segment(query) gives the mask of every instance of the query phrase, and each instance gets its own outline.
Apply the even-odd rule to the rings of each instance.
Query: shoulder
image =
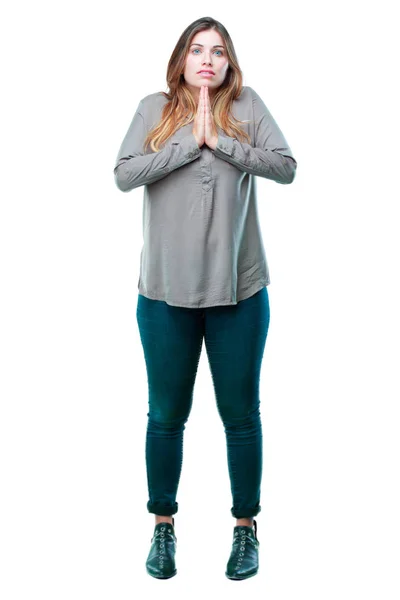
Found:
[[[156,92],[147,95],[140,99],[140,107],[147,110],[151,110],[153,108],[160,108],[168,102],[168,98],[166,92]],[[235,102],[253,102],[254,100],[259,98],[258,94],[249,86],[243,86],[239,95],[235,100]]]
[[[252,87],[248,86],[242,86],[242,91],[239,97],[245,99],[250,99],[252,98],[254,93],[255,93]]]
[[[140,100],[139,107],[139,111],[142,115],[148,127],[153,127],[155,123],[158,123],[163,107],[168,101],[165,93],[161,92],[157,92],[146,95]]]
[[[254,102],[261,100],[261,98],[257,92],[252,87],[248,86],[243,86],[242,91],[241,98],[243,95],[243,100],[250,102],[254,104]]]
[[[164,92],[159,92],[151,93],[141,98],[139,105],[138,110],[147,121],[159,118],[163,107],[168,101],[168,95]],[[253,87],[247,86],[242,86],[240,93],[233,102],[237,107],[239,106],[247,110],[253,108],[256,103],[264,103]]]
[[[254,119],[254,97],[255,93],[253,89],[249,86],[242,86],[241,92],[232,103],[232,109],[235,117],[240,119],[244,123],[251,123]]]
[[[252,110],[260,104],[264,104],[262,100],[258,93],[250,86],[243,86],[241,92],[238,97],[234,100],[234,104],[243,108],[247,110]]]
[[[239,104],[244,104],[244,105],[250,102],[251,103],[252,96],[251,92],[251,88],[248,86],[242,86],[241,90],[239,94],[233,101],[234,103]]]
[[[270,112],[261,96],[257,92],[255,89],[249,86],[245,86],[247,87],[247,98],[249,103],[252,107],[254,115],[256,121],[261,118],[266,116],[270,116]]]
[[[167,102],[167,98],[165,92],[154,92],[156,93],[149,94],[144,97],[140,99],[140,106],[147,111],[162,106]]]
[[[252,88],[249,86],[242,86],[242,90],[240,96],[237,98],[244,99],[248,99],[252,97]]]
[[[155,92],[145,96],[140,99],[139,104],[137,110],[143,118],[146,124],[146,126],[150,128],[154,126],[154,124],[158,122],[163,108],[167,101],[166,95],[162,92]]]

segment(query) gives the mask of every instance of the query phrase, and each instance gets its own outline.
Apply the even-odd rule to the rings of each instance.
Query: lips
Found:
[[[210,74],[214,75],[215,73],[213,71],[207,70],[202,70],[197,73],[199,74]]]

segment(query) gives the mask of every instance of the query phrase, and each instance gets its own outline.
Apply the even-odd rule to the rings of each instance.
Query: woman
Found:
[[[195,21],[181,35],[169,61],[167,75],[169,93],[153,93],[141,99],[119,151],[114,171],[116,186],[125,193],[144,184],[143,223],[144,244],[141,252],[137,318],[148,376],[149,406],[146,440],[146,461],[149,498],[146,509],[155,515],[155,528],[146,564],[147,572],[155,578],[169,578],[176,574],[175,556],[176,542],[174,514],[179,510],[176,498],[183,457],[183,433],[191,408],[194,384],[204,337],[219,412],[226,434],[229,473],[233,503],[231,513],[235,519],[232,547],[225,574],[229,579],[244,579],[258,573],[258,545],[256,516],[260,510],[260,490],[262,466],[262,434],[259,407],[259,377],[270,317],[267,287],[270,280],[258,218],[255,175],[283,184],[291,184],[298,166],[283,135],[261,98],[251,87],[242,86],[242,76],[230,36],[222,24],[208,17]]]

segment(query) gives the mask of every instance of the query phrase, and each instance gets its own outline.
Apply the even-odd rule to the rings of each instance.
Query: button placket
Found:
[[[201,166],[201,175],[202,187],[203,191],[208,192],[212,189],[213,185],[212,172],[211,167],[211,163],[203,160]]]

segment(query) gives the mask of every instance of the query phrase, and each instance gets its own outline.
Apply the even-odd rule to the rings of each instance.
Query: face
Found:
[[[213,30],[209,30],[199,32],[193,37],[185,63],[184,76],[187,86],[198,101],[201,85],[207,85],[209,96],[211,99],[224,80],[229,66],[225,44],[223,39],[217,31]],[[202,70],[211,70],[213,74],[209,75],[199,72]]]

